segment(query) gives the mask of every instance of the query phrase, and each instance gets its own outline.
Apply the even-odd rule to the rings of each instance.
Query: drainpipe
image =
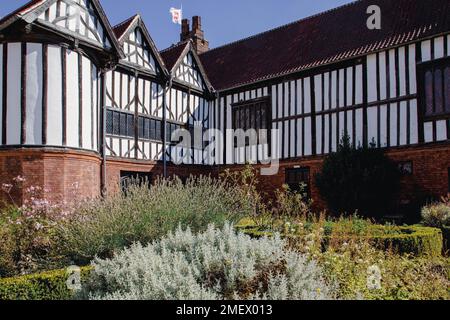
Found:
[[[219,91],[215,91],[216,106],[216,110],[219,112],[220,112],[219,107],[220,109],[220,95]],[[222,149],[222,155],[224,158],[224,162],[226,161],[226,157],[225,152],[226,148],[225,141],[226,131],[226,127],[225,129],[225,133],[220,133],[223,134],[222,139],[223,137],[222,142],[224,149],[223,151]],[[219,163],[216,163],[218,174],[220,171],[220,167],[221,167]],[[224,112],[224,113],[226,117],[226,109]],[[217,129],[219,128],[215,128],[213,129]]]
[[[163,107],[163,177],[166,178],[168,177],[167,172],[167,139],[166,135],[167,125],[167,114],[166,110],[167,104],[167,94],[170,94],[172,86],[173,75],[170,72],[168,81],[164,84]]]
[[[105,88],[106,90],[105,81],[105,71],[101,69],[100,74],[100,88],[101,94],[100,98],[101,110],[101,154],[102,161],[101,166],[101,195],[102,197],[106,196],[106,134],[105,136],[106,128],[106,110],[105,99],[106,93]]]

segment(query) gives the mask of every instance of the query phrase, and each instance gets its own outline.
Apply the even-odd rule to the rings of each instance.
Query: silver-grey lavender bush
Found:
[[[287,249],[286,242],[277,235],[271,238],[254,239],[236,232],[230,224],[226,224],[221,230],[211,225],[204,233],[194,234],[190,229],[182,230],[181,228],[165,237],[146,246],[136,244],[115,255],[114,259],[104,260],[96,259],[93,263],[95,271],[87,288],[83,294],[91,299],[174,300],[179,299],[183,300],[278,299],[312,300],[321,299],[330,299],[334,297],[332,287],[326,283],[317,264],[300,253]]]

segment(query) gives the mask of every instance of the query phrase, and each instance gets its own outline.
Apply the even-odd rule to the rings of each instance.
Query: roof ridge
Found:
[[[180,46],[188,44],[190,40],[186,40],[184,41],[176,43],[178,44],[173,44],[173,45],[169,47],[159,51],[161,53],[163,53],[175,48],[179,47]]]
[[[347,7],[355,5],[358,3],[367,0],[355,0],[355,1],[321,12],[311,15],[283,25],[276,27],[272,29],[261,32],[244,38],[234,41],[228,43],[211,49],[199,55],[205,55],[216,50],[221,49],[225,47],[231,46],[248,40],[262,36],[268,33],[276,31],[290,26],[311,19],[330,13]]]
[[[118,28],[132,21],[137,17],[141,15],[137,14],[134,14],[134,15],[123,21],[112,27],[114,29]]]

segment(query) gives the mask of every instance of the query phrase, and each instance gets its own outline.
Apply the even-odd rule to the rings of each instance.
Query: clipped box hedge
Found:
[[[395,231],[400,231],[398,233],[370,236],[368,238],[374,241],[376,245],[383,249],[388,248],[392,248],[400,253],[411,254],[418,256],[427,255],[434,256],[438,256],[442,255],[443,249],[443,237],[442,232],[440,229],[421,226],[410,226],[406,227],[385,227],[388,228],[395,228]],[[375,226],[379,228],[383,226]]]
[[[71,300],[74,296],[74,292],[67,288],[67,284],[68,276],[66,270],[55,270],[36,274],[0,279],[0,300]],[[88,276],[92,268],[90,267],[81,268],[81,277],[82,283]]]
[[[418,256],[422,256],[426,255],[433,256],[441,256],[443,251],[443,234],[440,229],[421,226],[417,225],[404,227],[375,225],[371,225],[365,234],[361,235],[349,234],[348,237],[361,237],[373,242],[379,248],[383,250],[390,248],[401,254],[412,254]],[[251,224],[247,221],[237,226],[237,229],[250,236],[256,238],[267,236],[273,236],[272,232],[258,229],[256,226]],[[332,236],[325,236],[323,240],[323,248],[326,249]],[[288,235],[288,237],[295,238],[295,235]]]
[[[444,241],[444,246],[446,250],[450,250],[450,226],[444,226],[443,228],[442,226],[442,230]]]

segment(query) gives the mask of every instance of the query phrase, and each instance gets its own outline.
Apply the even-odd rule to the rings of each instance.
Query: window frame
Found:
[[[397,162],[397,166],[402,177],[413,176],[414,174],[414,162],[410,160],[405,160],[403,161],[399,161]],[[411,170],[411,172],[407,172],[405,169],[405,166],[410,166]]]
[[[267,135],[266,140],[269,150],[271,150],[271,138],[272,116],[272,111],[271,100],[270,96],[264,96],[264,97],[247,100],[241,100],[238,102],[231,104],[232,112],[232,127],[234,131],[241,129],[245,131],[251,129],[255,129],[258,132],[257,137],[257,145],[261,145],[259,134],[259,130],[267,129]],[[246,118],[249,114],[253,121],[254,120],[253,124],[255,124],[254,128],[252,126],[251,120],[245,118],[245,128],[240,127],[242,126],[237,127],[237,114],[239,114],[239,120],[244,110]],[[256,124],[257,112],[250,112],[256,107],[254,106],[259,106],[260,120],[258,126]],[[245,146],[250,146],[250,143],[246,137]],[[234,148],[238,148],[236,141],[233,142]],[[265,111],[265,117],[262,116],[262,112],[263,108]],[[265,128],[263,125],[265,119]],[[240,125],[242,122],[240,119]]]
[[[299,190],[295,188],[291,188],[291,185],[295,183],[290,183],[289,179],[289,175],[293,173],[297,174],[301,173],[303,177],[304,176],[306,172],[308,176],[307,181],[308,179],[307,184],[303,181],[299,181],[298,184],[299,186],[301,182],[306,184],[306,191],[305,189],[303,193],[304,194],[308,197],[306,198],[311,198],[311,181],[312,183],[311,176],[311,168],[307,166],[301,166],[303,167],[287,168],[285,170],[285,184],[289,186],[292,192],[293,191],[299,191]]]
[[[446,57],[424,62],[417,65],[418,91],[418,101],[420,108],[420,112],[422,117],[422,121],[428,121],[450,119],[450,101],[447,101],[445,93],[445,70],[448,66],[450,69],[450,57]],[[436,113],[435,108],[436,108],[435,101],[436,97],[435,88],[435,70],[442,70],[441,80],[442,92],[441,91],[442,105],[442,113]],[[433,110],[432,114],[427,114],[427,97],[426,76],[428,71],[431,71],[433,87],[432,88]]]
[[[162,143],[163,142],[163,138],[162,119],[146,116],[142,114],[138,114],[138,119],[137,127],[138,133],[138,140],[143,141],[149,141],[153,142]],[[143,127],[141,130],[141,122]],[[158,126],[157,124],[161,124]],[[158,129],[159,126],[159,130]],[[159,135],[158,134],[159,131]]]
[[[153,180],[153,175],[151,172],[129,171],[125,170],[121,170],[120,173],[120,187],[122,191],[126,193],[127,191],[127,187],[124,183],[128,180],[126,179],[138,180],[141,185],[145,182],[149,188],[152,184]],[[144,181],[143,177],[144,179],[145,177],[146,181]]]
[[[119,109],[107,108],[105,116],[105,134],[109,136],[130,139],[135,139],[136,128],[135,117],[134,113],[132,113]],[[108,114],[111,114],[111,132],[108,132],[108,118],[109,118]],[[115,124],[115,115],[117,115],[118,123]],[[125,124],[120,120],[123,118],[125,119]],[[126,131],[125,133],[122,133],[122,129]],[[130,130],[130,125],[132,125],[132,130]],[[131,117],[132,121],[129,121]],[[132,131],[131,133],[128,131]]]

